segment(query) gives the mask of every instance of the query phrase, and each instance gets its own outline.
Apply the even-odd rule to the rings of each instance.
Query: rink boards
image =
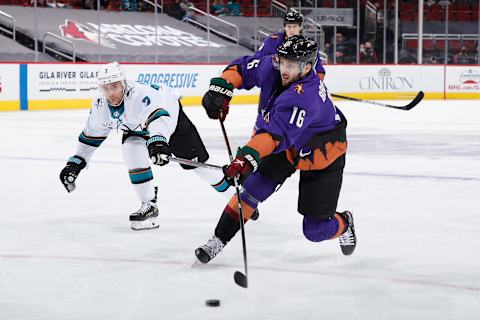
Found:
[[[331,92],[366,99],[410,99],[420,90],[424,91],[426,99],[480,99],[480,66],[476,65],[399,65],[326,65],[327,74],[325,81]],[[95,79],[99,64],[43,63],[0,63],[0,111],[17,110],[40,110],[90,108],[91,97],[97,89]],[[215,64],[170,64],[124,64],[128,79],[147,84],[164,84],[174,88],[182,95],[182,104],[187,105],[200,105],[202,95],[207,90],[210,78],[220,75],[225,65]],[[249,104],[258,102],[258,88],[249,91],[237,90],[231,103]]]

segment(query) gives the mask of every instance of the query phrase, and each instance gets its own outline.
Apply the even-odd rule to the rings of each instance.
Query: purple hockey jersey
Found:
[[[255,126],[257,133],[268,132],[279,144],[273,152],[277,153],[293,147],[297,150],[302,150],[315,135],[332,130],[342,120],[341,112],[334,105],[324,84],[312,71],[304,78],[291,84],[286,88],[282,86],[280,73],[273,65],[272,54],[259,59],[252,56],[247,56],[234,60],[230,65],[236,65],[242,76],[243,82],[239,89],[249,89],[255,86],[261,87],[259,107],[259,113]]]
[[[255,51],[254,58],[259,59],[264,56],[275,54],[277,53],[277,49],[286,39],[286,32],[280,32],[274,34],[267,37],[262,45],[256,53]],[[326,72],[321,62],[320,55],[321,54],[317,53],[317,62],[315,67],[316,73],[321,73],[325,74]]]

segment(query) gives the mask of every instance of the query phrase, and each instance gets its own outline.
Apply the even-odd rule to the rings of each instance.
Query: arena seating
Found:
[[[478,22],[478,3],[473,4],[463,3],[458,3],[449,5],[448,12],[449,21],[466,21],[464,22],[474,21]],[[425,21],[445,21],[446,8],[436,3],[430,6],[424,4],[424,17]],[[406,2],[401,4],[400,16],[401,20],[408,21],[416,21],[418,17],[418,6],[410,2]]]
[[[35,61],[35,54],[34,50],[29,49],[24,46],[17,43],[17,42],[10,38],[0,35],[0,61],[7,62]],[[38,56],[38,61],[48,62],[49,61],[55,61],[55,59],[39,51]]]
[[[471,56],[472,64],[474,61],[473,57],[477,47],[478,39],[478,34],[449,34],[447,38],[444,34],[423,34],[423,42],[424,56],[429,56],[444,57],[445,53],[445,44],[448,39],[448,56],[451,58],[460,51],[463,46]],[[414,33],[411,34],[407,33],[402,35],[402,47],[410,52],[415,53],[418,47],[418,34]]]
[[[155,23],[152,14],[146,17],[145,13],[135,12],[101,12],[102,27],[106,29],[102,34],[100,50],[97,44],[98,40],[98,32],[95,27],[98,20],[96,11],[52,8],[37,8],[38,20],[43,22],[39,24],[38,35],[41,43],[45,34],[49,32],[62,37],[74,45],[77,57],[82,61],[98,61],[100,55],[103,60],[142,62],[156,61],[155,52],[159,61],[168,62],[172,61],[197,62],[207,62],[207,51],[210,54],[210,62],[223,62],[230,61],[232,57],[251,54],[251,51],[237,44],[222,39],[212,34],[210,39],[213,43],[208,51],[206,47],[207,40],[206,33],[199,29],[164,14],[159,14],[158,23],[161,29],[158,35],[160,43],[157,47],[153,45],[155,35],[150,26]],[[16,19],[17,31],[33,40],[35,30],[33,23],[33,11],[31,7],[11,6],[0,6],[0,10],[7,13]],[[54,37],[49,37],[46,41],[48,45],[63,53],[70,55],[73,51],[73,47],[64,41],[59,41]]]

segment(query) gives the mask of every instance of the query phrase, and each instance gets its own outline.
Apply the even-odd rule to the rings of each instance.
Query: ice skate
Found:
[[[154,229],[160,227],[157,221],[159,213],[156,203],[152,201],[148,202],[143,202],[140,208],[135,212],[130,215],[129,219],[131,223],[131,230],[137,230]]]
[[[354,251],[356,247],[357,241],[357,240],[355,232],[354,222],[352,213],[349,211],[345,211],[341,213],[338,213],[347,221],[348,225],[347,230],[339,237],[339,241],[342,252],[345,255],[351,255]]]
[[[200,262],[205,264],[207,263],[214,258],[217,254],[221,252],[225,245],[221,240],[214,235],[211,239],[208,240],[206,244],[200,247],[195,250],[195,254],[197,258]]]

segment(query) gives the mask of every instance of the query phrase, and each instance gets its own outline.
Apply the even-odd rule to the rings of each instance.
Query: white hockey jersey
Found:
[[[179,104],[178,100],[180,97],[172,88],[161,85],[155,85],[149,86],[135,82],[130,81],[126,81],[126,93],[123,102],[120,106],[113,107],[108,104],[106,97],[99,92],[92,101],[92,105],[86,125],[79,137],[79,143],[76,154],[83,157],[88,163],[94,151],[107,137],[111,130],[120,130],[140,136],[152,136],[159,135],[165,137],[168,142],[170,137],[176,129],[179,112]]]

